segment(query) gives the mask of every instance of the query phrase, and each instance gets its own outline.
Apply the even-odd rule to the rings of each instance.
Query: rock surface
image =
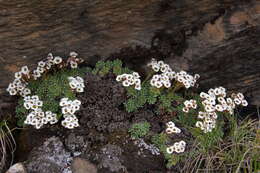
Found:
[[[147,0],[143,1],[135,0],[130,1],[115,0],[107,2],[96,0],[58,0],[37,2],[28,0],[8,0],[0,2],[0,53],[0,89],[0,93],[4,93],[4,89],[13,78],[13,73],[19,70],[21,66],[26,65],[32,66],[50,52],[60,56],[66,55],[71,51],[77,51],[89,64],[93,64],[99,57],[105,59],[111,55],[128,48],[142,47],[141,53],[148,49],[149,56],[128,56],[127,61],[131,61],[138,68],[144,64],[136,63],[152,57],[169,58],[178,69],[187,69],[201,74],[205,87],[209,87],[224,84],[234,90],[246,92],[248,96],[252,97],[251,103],[259,104],[260,72],[258,71],[260,64],[259,59],[260,5],[257,0],[187,0],[183,1],[159,0]],[[122,58],[125,54],[119,54]]]
[[[99,156],[100,159],[99,168],[105,168],[112,172],[124,172],[126,171],[126,167],[122,165],[122,158],[121,160],[122,155],[122,151],[124,151],[118,146],[109,144],[105,146],[101,149],[101,152]]]
[[[5,173],[27,173],[26,169],[25,168],[23,163],[17,163],[13,165],[7,170],[7,172]]]
[[[72,165],[71,165],[73,173],[97,173],[97,167],[93,164],[86,160],[81,158],[74,158],[72,162]]]
[[[64,146],[61,141],[58,137],[52,137],[50,138],[49,138],[44,142],[42,146],[33,149],[28,158],[28,159],[25,164],[28,172],[33,173],[71,173],[70,165],[73,158],[69,155],[71,154],[65,150]]]

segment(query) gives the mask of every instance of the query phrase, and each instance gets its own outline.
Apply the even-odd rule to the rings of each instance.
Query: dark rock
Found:
[[[99,156],[100,160],[99,164],[99,168],[105,168],[112,172],[124,172],[124,170],[126,170],[125,166],[123,166],[121,162],[122,160],[120,158],[122,154],[122,149],[118,146],[109,144],[105,146],[101,149],[101,152]]]
[[[65,140],[65,145],[68,150],[75,156],[81,154],[81,152],[86,151],[87,147],[88,147],[88,143],[85,140],[83,136],[79,136],[72,132],[72,133],[69,134]]]

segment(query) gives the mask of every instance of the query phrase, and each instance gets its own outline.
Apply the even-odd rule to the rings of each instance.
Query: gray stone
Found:
[[[95,165],[88,161],[84,159],[80,158],[74,158],[72,163],[72,167],[71,165],[73,173],[97,173],[97,167]]]
[[[9,170],[5,173],[26,173],[26,170],[23,164],[24,163],[17,163],[13,165],[8,169]]]
[[[70,166],[72,159],[69,152],[66,151],[63,144],[58,137],[51,137],[46,140],[43,144],[43,145],[37,148],[33,149],[29,156],[28,160],[26,162],[26,167],[29,173],[71,173]]]

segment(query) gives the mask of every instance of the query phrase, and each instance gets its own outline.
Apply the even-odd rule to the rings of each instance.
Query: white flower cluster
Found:
[[[150,81],[150,85],[156,87],[156,88],[160,88],[164,86],[166,88],[170,88],[171,86],[171,80],[169,76],[167,74],[169,73],[161,73],[163,74],[159,74],[153,75],[152,79]]]
[[[181,129],[180,129],[177,127],[175,125],[172,121],[169,122],[165,125],[167,126],[166,133],[168,134],[177,133],[181,133]]]
[[[244,99],[244,95],[242,93],[234,94],[236,93],[231,94],[231,97],[226,98],[226,89],[222,87],[217,87],[219,88],[211,89],[206,93],[202,92],[201,91],[200,96],[203,100],[202,103],[206,112],[211,112],[211,113],[216,111],[221,112],[228,112],[233,115],[235,107],[239,105],[246,106],[248,105],[247,101]]]
[[[181,141],[174,143],[175,144],[169,147],[167,147],[166,151],[168,152],[166,153],[172,154],[173,152],[180,153],[184,152],[185,151],[186,143],[186,142],[182,140],[183,141]]]
[[[62,112],[64,119],[62,122],[62,126],[63,126],[69,129],[72,129],[79,126],[78,120],[76,116],[75,117],[75,112],[79,110],[80,108],[81,102],[78,100],[77,99],[73,101],[68,99],[69,98],[62,98],[60,102],[60,106],[62,107]]]
[[[204,133],[211,132],[216,126],[216,121],[217,117],[218,117],[216,112],[199,112],[198,118],[202,120],[203,121],[197,121],[196,123],[196,127],[200,128]]]
[[[170,67],[170,66],[162,61],[158,61],[153,58],[152,58],[151,62],[147,64],[147,66],[152,68],[154,70],[152,71],[164,73],[171,72],[173,72],[171,78],[173,79],[175,77],[175,73]]]
[[[229,114],[233,114],[234,110],[237,105],[247,106],[248,104],[246,100],[244,99],[244,95],[241,93],[236,94],[232,93],[231,97],[226,98],[227,94],[226,89],[222,87],[220,87],[213,89],[209,89],[207,93],[203,92],[200,93],[200,97],[202,98],[203,111],[199,111],[198,118],[202,120],[196,123],[196,127],[200,127],[199,128],[205,132],[203,133],[211,132],[215,127],[216,126],[217,112],[228,112]],[[185,105],[187,105],[191,106],[188,101],[184,101],[185,107],[188,107]],[[188,110],[184,109],[183,110],[184,112],[188,112]]]
[[[198,74],[193,75],[195,76],[190,75],[185,71],[181,71],[175,74],[177,75],[175,77],[176,81],[177,81],[183,84],[185,87],[186,88],[194,87],[195,85],[195,84],[200,77],[200,75]]]
[[[184,112],[188,113],[190,109],[196,109],[197,108],[197,104],[196,100],[190,99],[192,100],[187,100],[184,102],[184,106],[183,111]]]
[[[83,62],[83,59],[79,58],[77,58],[78,54],[75,52],[70,52],[70,56],[68,60],[68,64],[70,64],[70,67],[72,68],[76,68],[79,66],[77,65]]]
[[[8,91],[10,95],[22,95],[20,96],[24,97],[28,95],[31,94],[31,90],[28,88],[27,87],[27,80],[30,79],[30,72],[27,66],[23,66],[21,69],[21,71],[15,73],[15,78],[13,82],[8,85],[7,91]]]
[[[36,129],[38,129],[42,127],[44,125],[48,123],[53,124],[57,123],[58,121],[56,114],[51,112],[51,111],[44,112],[41,108],[43,104],[43,103],[36,94],[33,96],[26,96],[24,99],[24,107],[28,110],[33,110],[27,116],[25,121],[23,122],[26,124],[35,126]]]
[[[163,61],[157,61],[154,59],[152,59],[150,63],[147,65],[150,67],[156,72],[161,72],[161,74],[157,74],[153,75],[152,79],[150,81],[151,86],[153,86],[157,88],[160,88],[164,86],[165,88],[169,88],[173,85],[171,85],[171,80],[175,78],[175,72],[171,69],[169,65],[164,63]]]
[[[51,53],[49,53],[45,61],[39,61],[38,64],[37,68],[34,71],[33,69],[33,73],[32,75],[34,80],[36,80],[42,76],[42,74],[43,74],[52,68],[53,65],[60,65],[62,62],[63,61],[61,57],[58,56],[54,57],[53,56]]]
[[[166,148],[167,153],[172,154],[173,152],[180,153],[184,152],[185,151],[186,143],[186,142],[182,140],[182,141],[174,143],[175,144],[171,146]],[[167,126],[166,131],[167,134],[177,133],[181,133],[181,129],[180,129],[177,127],[175,125],[172,121],[169,122],[165,125]]]
[[[39,97],[36,95],[32,96],[28,96],[24,97],[24,107],[28,110],[30,109],[35,110],[42,107],[43,103],[40,99],[39,101]]]
[[[150,67],[156,72],[160,72],[162,74],[155,74],[152,78],[150,82],[151,85],[157,88],[160,88],[164,86],[164,87],[169,88],[172,86],[171,81],[174,79],[179,82],[185,86],[185,88],[189,88],[195,86],[196,81],[198,80],[200,76],[197,74],[193,75],[195,76],[190,75],[185,71],[181,71],[177,73],[171,69],[169,65],[164,63],[163,61],[157,61],[154,59],[152,59],[150,63],[147,65]]]
[[[80,58],[77,58],[77,53],[75,52],[71,52],[66,64],[65,61],[64,63],[62,58],[58,56],[54,57],[50,52],[45,60],[41,61],[38,62],[38,65],[36,69],[31,72],[29,70],[27,66],[23,66],[20,71],[15,73],[15,78],[13,82],[8,85],[7,91],[8,91],[10,95],[20,95],[24,97],[31,94],[31,91],[28,87],[27,89],[28,81],[31,79],[37,80],[39,78],[46,72],[48,71],[55,65],[59,68],[65,67],[65,66],[70,64],[71,68],[77,68],[78,64],[84,61]],[[81,90],[83,89],[78,89]]]
[[[77,92],[84,92],[84,86],[85,88],[84,81],[81,77],[77,76],[78,77],[73,78],[75,77],[68,77],[69,82],[69,86],[74,90]]]
[[[135,89],[137,90],[141,90],[141,84],[140,75],[136,72],[131,73],[133,74],[125,74],[119,75],[116,77],[116,81],[121,82],[122,82],[123,86],[127,87],[130,86],[135,85]]]

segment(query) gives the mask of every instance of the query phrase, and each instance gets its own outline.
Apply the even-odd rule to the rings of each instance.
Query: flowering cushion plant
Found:
[[[129,131],[132,137],[136,138],[149,137],[151,141],[164,156],[168,162],[169,167],[175,165],[183,157],[189,154],[191,142],[188,136],[199,141],[199,145],[203,148],[209,149],[224,136],[223,128],[224,120],[228,114],[234,116],[235,109],[241,106],[247,106],[248,104],[242,93],[233,94],[229,95],[227,91],[224,87],[218,87],[210,89],[206,92],[202,92],[198,95],[194,91],[198,86],[199,74],[192,75],[185,71],[175,71],[167,64],[163,61],[152,60],[147,65],[150,72],[145,79],[141,74],[123,67],[121,60],[107,61],[98,61],[94,69],[88,68],[78,68],[80,63],[84,60],[77,58],[78,53],[72,52],[69,57],[65,60],[60,57],[49,54],[45,60],[39,62],[36,70],[30,71],[27,66],[22,67],[20,72],[15,73],[15,80],[8,86],[7,90],[10,95],[18,95],[22,97],[19,101],[16,111],[18,116],[23,124],[31,125],[38,129],[47,124],[54,124],[59,122],[64,128],[71,129],[81,127],[77,115],[81,106],[81,101],[77,99],[77,95],[88,89],[88,85],[84,80],[84,73],[89,72],[102,77],[112,73],[115,81],[126,90],[126,98],[124,105],[127,112],[134,112],[145,106],[150,106],[151,110],[158,116],[162,117],[166,116],[170,118],[163,121],[165,128],[161,133],[153,136],[149,136],[150,124],[135,124]]]

